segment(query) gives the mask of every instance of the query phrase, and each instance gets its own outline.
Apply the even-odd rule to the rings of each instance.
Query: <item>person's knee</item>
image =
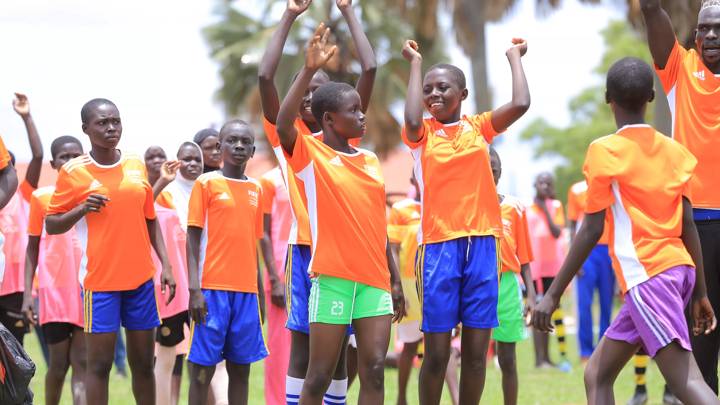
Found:
[[[304,385],[304,389],[308,391],[312,396],[316,397],[324,395],[330,383],[333,374],[331,370],[313,370],[312,373],[309,369],[305,379]]]
[[[64,379],[70,365],[68,360],[66,356],[51,356],[47,372],[49,377],[56,379]]]
[[[433,374],[441,375],[445,375],[445,370],[449,359],[450,353],[450,348],[444,349],[432,349],[426,346],[426,350],[423,359],[423,369]]]
[[[291,352],[290,356],[288,373],[292,376],[304,376],[307,370],[309,362],[309,347],[299,347],[302,345],[293,344],[291,348]]]
[[[188,361],[188,365],[190,377],[190,381],[191,385],[209,386],[210,382],[212,379],[214,372],[214,367],[205,366],[199,365]]]
[[[590,389],[599,385],[603,383],[604,378],[603,373],[601,369],[593,357],[591,357],[584,371],[584,378],[585,386]]]
[[[384,385],[384,358],[381,356],[375,356],[374,358],[365,360],[363,364],[360,377],[362,381],[361,385],[367,386],[375,390],[382,390]]]
[[[227,370],[230,381],[230,384],[238,384],[247,385],[249,380],[250,370],[250,366],[246,364],[234,364],[230,362],[226,362]]]
[[[113,364],[113,357],[111,352],[111,356],[105,356],[97,358],[93,358],[90,362],[89,360],[86,367],[86,371],[98,377],[108,377]]]
[[[515,351],[507,348],[498,349],[498,361],[501,371],[505,374],[509,373],[512,374],[516,373],[517,371]]]

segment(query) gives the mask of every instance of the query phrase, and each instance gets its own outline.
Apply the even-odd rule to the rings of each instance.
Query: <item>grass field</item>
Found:
[[[585,404],[582,367],[579,363],[576,355],[570,356],[574,359],[572,372],[567,374],[554,370],[535,370],[533,364],[532,342],[528,340],[518,345],[520,385],[519,403],[524,405],[545,404],[559,405],[568,404]],[[37,361],[37,373],[30,385],[35,393],[35,404],[44,404],[43,381],[46,369],[35,335],[27,335],[25,341],[30,356]],[[134,404],[129,379],[120,377],[113,371],[110,383],[110,404],[124,405]],[[482,404],[502,404],[501,373],[490,363]],[[633,391],[633,364],[629,364],[620,375],[615,387],[618,404],[624,404]],[[252,366],[250,404],[264,404],[263,387],[263,362]],[[661,404],[663,384],[662,377],[654,364],[649,367],[648,376],[648,387],[652,404]],[[387,404],[393,404],[397,395],[397,370],[387,369],[385,383]],[[409,390],[409,402],[417,405],[417,369],[412,375]],[[69,374],[61,403],[71,405],[72,401],[69,395]],[[350,390],[348,404],[354,404],[357,400],[357,382]],[[183,381],[181,404],[187,404],[187,381]],[[570,353],[577,353],[575,335],[569,337]],[[442,404],[452,404],[446,394]],[[557,353],[553,347],[551,353]]]

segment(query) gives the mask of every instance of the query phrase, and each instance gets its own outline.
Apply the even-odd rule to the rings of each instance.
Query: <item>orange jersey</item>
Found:
[[[567,214],[568,220],[576,222],[576,233],[579,229],[583,221],[586,206],[587,196],[587,184],[584,180],[572,185],[568,191]],[[601,245],[607,245],[609,238],[607,223],[602,235],[598,242]]]
[[[631,125],[621,128],[616,134],[603,137],[593,142],[588,150],[583,170],[588,184],[586,212],[593,213],[605,210],[608,217],[610,241],[609,247],[614,269],[621,288],[623,292],[674,266],[694,264],[681,239],[683,210],[681,197],[689,195],[691,178],[697,161],[687,149],[677,142],[657,132],[649,125]]]
[[[514,272],[519,273],[522,265],[528,264],[533,260],[533,256],[525,207],[518,199],[510,196],[505,196],[500,206],[503,226],[503,236],[501,239],[501,257],[502,261],[501,272]]]
[[[704,64],[699,54],[694,50],[686,50],[676,41],[664,69],[655,68],[668,98],[673,120],[673,138],[683,145],[696,157],[698,162],[691,184],[693,206],[697,208],[709,208],[720,209],[720,190],[717,186],[717,177],[720,172],[720,160],[717,155],[720,147],[720,77],[716,77]]]
[[[421,210],[421,204],[415,200],[408,198],[393,204],[388,221],[388,238],[390,242],[399,245],[399,269],[403,278],[415,278],[414,269],[415,256],[417,251],[417,234],[420,226]]]
[[[422,199],[422,224],[418,239],[422,243],[435,243],[467,236],[492,235],[500,237],[502,233],[500,210],[489,161],[488,145],[497,134],[491,123],[491,113],[486,113],[469,117],[465,116],[456,124],[444,125],[433,118],[425,119],[420,141],[416,142],[409,141],[403,127],[402,136],[405,143],[410,147],[415,163],[414,172],[419,183]]]
[[[102,194],[110,199],[99,213],[90,212],[74,225],[84,253],[79,279],[85,289],[93,291],[121,291],[135,289],[153,277],[155,269],[151,256],[151,247],[146,220],[155,220],[155,214],[152,188],[148,181],[143,159],[133,154],[123,154],[118,162],[112,165],[99,165],[88,153],[66,163],[59,172],[55,192],[52,197],[47,215],[64,213],[83,203],[90,194]]]
[[[8,150],[5,145],[3,140],[1,136],[0,139],[0,170],[5,169],[11,162],[11,157]]]
[[[251,178],[244,180],[227,178],[218,171],[202,174],[195,183],[190,198],[188,220],[188,225],[203,229],[198,263],[201,273],[201,288],[208,289],[254,293],[258,293],[257,276],[258,267],[257,242],[263,236],[262,189],[260,183]]]
[[[308,271],[346,279],[390,291],[390,279],[386,253],[387,233],[385,211],[385,190],[379,161],[373,153],[359,148],[356,153],[348,154],[336,151],[316,138],[298,135],[292,156],[287,156],[287,161],[304,184],[312,235],[312,258]]]

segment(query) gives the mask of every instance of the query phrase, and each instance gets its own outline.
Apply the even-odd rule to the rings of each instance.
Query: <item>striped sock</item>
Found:
[[[645,355],[636,355],[634,359],[635,367],[635,374],[636,392],[646,392],[646,375],[647,367],[649,363],[649,356]]]
[[[566,333],[563,318],[564,315],[562,309],[558,308],[551,316],[555,327],[555,331],[558,341],[558,346],[560,353],[561,357],[565,360],[567,359],[567,350]]]
[[[332,380],[328,389],[324,397],[324,403],[327,405],[346,405],[346,399],[348,383],[348,379],[346,378],[342,380]]]
[[[290,376],[286,376],[286,401],[287,405],[298,405],[302,388],[304,383],[304,379],[295,378]]]

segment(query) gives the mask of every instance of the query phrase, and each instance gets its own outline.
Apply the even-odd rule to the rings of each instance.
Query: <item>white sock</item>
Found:
[[[332,380],[328,389],[324,397],[324,403],[327,405],[346,405],[346,399],[348,384],[348,379],[346,378],[342,380]]]
[[[297,405],[299,402],[300,396],[304,382],[304,379],[296,378],[290,376],[286,376],[286,401],[287,405]]]

